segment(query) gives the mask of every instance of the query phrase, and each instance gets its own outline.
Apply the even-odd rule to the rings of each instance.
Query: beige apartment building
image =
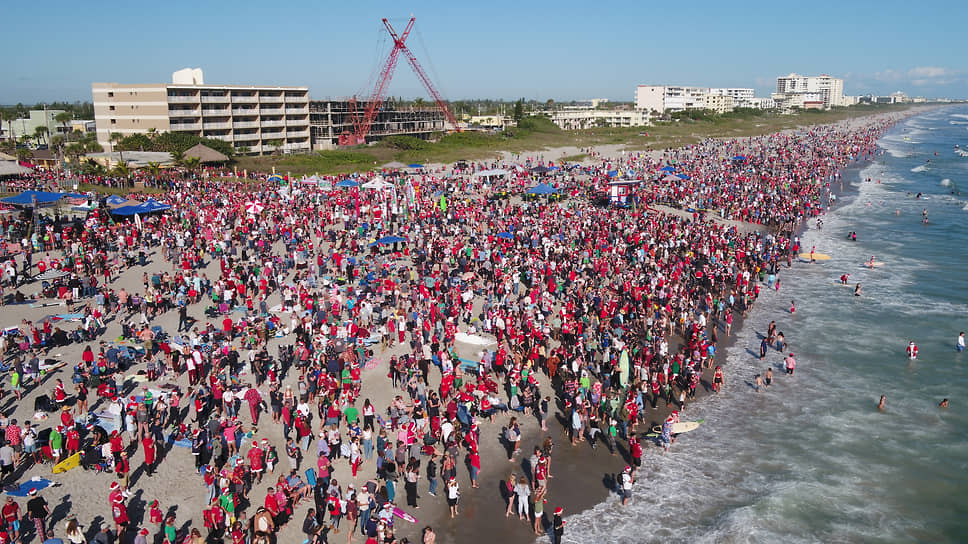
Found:
[[[118,133],[123,136],[153,132],[186,132],[231,143],[238,153],[302,152],[311,150],[308,87],[285,87],[203,84],[201,70],[175,72],[172,84],[142,84],[92,83],[92,90],[97,140],[107,149],[112,149],[111,134]]]

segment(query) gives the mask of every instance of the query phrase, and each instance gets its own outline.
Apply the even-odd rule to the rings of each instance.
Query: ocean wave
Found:
[[[949,124],[954,125],[968,125],[968,121],[949,121]]]
[[[958,155],[964,157],[968,157],[968,150],[960,149],[958,149],[954,152]]]
[[[950,187],[952,184],[951,180],[947,178],[941,180],[940,185],[947,187]]]
[[[951,114],[950,117],[960,118],[964,119],[968,119],[968,114]]]
[[[922,172],[928,170],[928,167],[925,165],[922,165],[915,167],[910,170],[912,172]]]

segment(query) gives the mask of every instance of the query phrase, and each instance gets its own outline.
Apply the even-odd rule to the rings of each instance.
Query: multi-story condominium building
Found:
[[[793,107],[802,107],[806,104],[822,103],[822,108],[829,108],[833,106],[843,106],[845,102],[843,92],[843,80],[828,75],[812,76],[806,76],[792,73],[787,76],[777,77],[777,90],[772,96],[778,107],[786,109]]]
[[[705,97],[710,88],[702,87],[676,86],[648,85],[639,85],[636,90],[635,109],[651,112],[655,111],[659,113],[683,111],[689,109],[704,109]]]
[[[650,116],[648,110],[611,110],[574,109],[552,112],[551,119],[559,128],[567,130],[578,130],[600,126],[605,127],[633,127],[646,126],[650,124]]]
[[[299,152],[311,150],[308,87],[228,85],[208,85],[203,83],[201,71],[180,70],[173,75],[173,83],[145,84],[92,83],[97,139],[107,150],[112,148],[111,134],[117,133],[124,137],[134,134],[154,132],[183,132],[230,142],[238,153]]]

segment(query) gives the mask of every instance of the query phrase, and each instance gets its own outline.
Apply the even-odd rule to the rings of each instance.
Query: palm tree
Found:
[[[201,166],[200,158],[196,157],[187,157],[182,160],[182,163],[185,168],[190,171],[193,172],[197,171]]]
[[[124,138],[119,132],[114,132],[109,135],[109,140],[112,144],[112,151],[116,149],[119,153],[119,159],[122,163],[124,161],[123,156],[123,150],[119,148],[121,143]]]
[[[177,166],[183,166],[185,158],[183,151],[175,150],[171,152],[172,162]]]
[[[32,154],[30,150],[26,148],[19,148],[16,152],[17,159],[21,162],[29,162],[32,157]]]
[[[73,114],[67,111],[59,113],[54,117],[55,121],[61,124],[65,135],[70,134],[69,126],[69,122],[73,120]]]
[[[46,141],[46,138],[48,131],[46,126],[37,126],[34,131],[34,136],[33,136],[36,141],[38,146],[41,144],[41,141]]]
[[[160,163],[156,162],[149,162],[146,164],[146,168],[151,175],[156,178],[160,175],[161,171],[161,167]]]
[[[131,176],[131,171],[129,165],[121,159],[111,170],[111,174],[116,177],[127,178]]]
[[[4,110],[2,113],[2,121],[7,121],[7,140],[13,140],[12,125],[13,121],[17,118],[16,112],[9,110]]]

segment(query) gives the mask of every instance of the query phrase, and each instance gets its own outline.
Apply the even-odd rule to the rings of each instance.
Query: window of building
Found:
[[[110,122],[113,126],[114,125],[117,123],[117,120],[115,119],[111,119]]]
[[[109,111],[113,111],[115,110],[115,106],[114,105],[110,105],[109,107]]]
[[[114,97],[114,93],[112,92],[108,92],[108,97]]]

